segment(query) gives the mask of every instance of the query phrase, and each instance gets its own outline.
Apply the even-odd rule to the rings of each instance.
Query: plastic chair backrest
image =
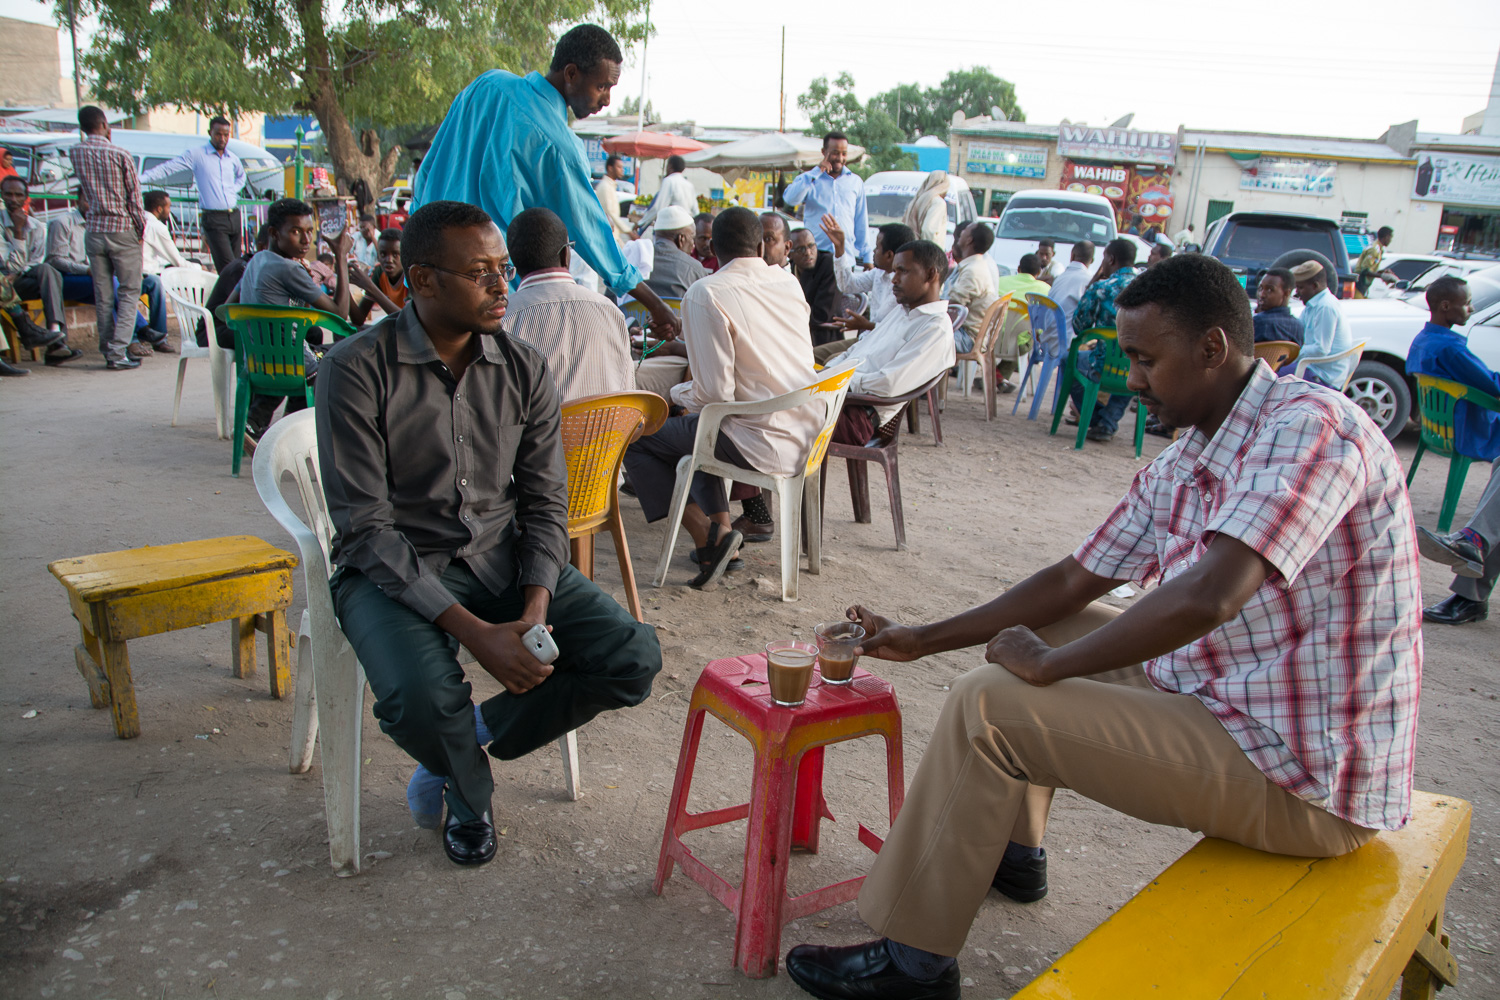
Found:
[[[1336,354],[1321,357],[1311,356],[1299,356],[1294,372],[1297,377],[1303,377],[1306,369],[1310,365],[1327,363],[1344,359],[1353,356],[1355,363],[1351,367],[1349,376],[1345,381],[1345,388],[1351,380],[1367,342],[1359,342],[1350,348]]]
[[[159,274],[161,285],[172,307],[181,335],[180,354],[185,357],[206,357],[214,342],[214,323],[204,305],[217,280],[217,275],[199,269],[182,267],[168,267]],[[205,347],[197,346],[196,330],[202,321],[210,344]]]
[[[585,397],[565,403],[561,411],[561,433],[568,478],[569,504],[569,532],[574,533],[605,523],[616,504],[619,467],[627,446],[640,437],[653,433],[661,427],[667,417],[667,404],[661,397],[649,392],[622,392]]]
[[[648,325],[650,321],[650,313],[644,305],[632,298],[621,306],[627,318],[627,326],[633,320],[638,320],[643,327]],[[663,298],[662,302],[676,314],[680,316],[681,310],[681,298]]]
[[[1442,455],[1453,455],[1456,424],[1455,411],[1460,400],[1487,410],[1500,413],[1500,400],[1477,389],[1458,382],[1429,375],[1418,374],[1416,378],[1418,386],[1421,438],[1426,447]]]
[[[1295,342],[1287,341],[1266,341],[1253,344],[1254,355],[1257,359],[1266,360],[1274,371],[1295,359],[1300,352],[1300,347]]]
[[[959,330],[967,322],[969,311],[967,306],[960,304],[950,304],[947,311],[953,331]]]
[[[1113,393],[1127,393],[1132,392],[1126,384],[1130,369],[1130,359],[1119,346],[1116,328],[1092,328],[1079,335],[1079,341],[1086,343],[1093,338],[1095,342],[1093,350],[1100,352],[1100,370],[1099,391]]]
[[[987,309],[983,318],[979,337],[975,341],[972,353],[981,356],[995,347],[996,354],[1004,354],[1004,345],[995,345],[1008,319],[1013,293],[1008,293],[998,299]],[[1015,344],[1009,346],[1013,353]]]
[[[1038,293],[1026,293],[1028,319],[1030,323],[1033,344],[1043,349],[1046,357],[1059,358],[1067,352],[1070,339],[1070,332],[1063,312],[1055,301]]]
[[[331,547],[334,531],[321,482],[313,411],[309,409],[288,415],[277,421],[260,441],[253,457],[253,476],[257,491],[270,514],[293,538],[298,547],[308,580],[331,577]],[[280,485],[285,477],[293,478],[307,519],[293,511],[282,496]]]
[[[822,401],[826,406],[823,425],[813,442],[804,469],[804,474],[810,476],[816,473],[823,461],[851,379],[858,362],[850,362],[835,369],[823,371],[819,380],[806,389],[810,399]]]
[[[286,395],[305,391],[304,344],[308,332],[314,325],[328,329],[337,337],[355,333],[355,328],[345,320],[333,314],[307,307],[285,307],[238,303],[221,306],[217,311],[235,333],[237,366],[242,378],[247,380],[251,387],[268,394]]]

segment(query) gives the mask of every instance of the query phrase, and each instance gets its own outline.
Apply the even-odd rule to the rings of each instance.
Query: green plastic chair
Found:
[[[1463,401],[1485,410],[1500,413],[1500,399],[1461,383],[1428,375],[1418,374],[1417,379],[1420,413],[1420,441],[1406,480],[1409,489],[1422,456],[1427,449],[1450,458],[1448,477],[1438,523],[1439,533],[1449,533],[1472,458],[1456,451],[1454,445],[1456,424],[1455,413],[1458,402]]]
[[[308,407],[314,405],[313,390],[306,380],[304,368],[304,343],[309,330],[315,326],[329,330],[336,339],[356,332],[356,327],[337,315],[308,307],[288,307],[248,304],[226,304],[215,310],[218,317],[226,322],[234,333],[237,380],[235,399],[235,420],[232,438],[232,476],[239,477],[244,448],[244,438],[251,396],[255,393],[278,396],[304,395]]]
[[[1086,387],[1084,392],[1075,450],[1082,450],[1099,392],[1123,395],[1135,395],[1126,385],[1131,363],[1118,344],[1115,328],[1092,328],[1073,338],[1063,370],[1063,379],[1054,403],[1054,411],[1050,434],[1056,434],[1075,382],[1085,383]],[[1097,382],[1079,370],[1078,357],[1081,349],[1089,347],[1092,342],[1096,351],[1102,352],[1102,370]],[[1138,405],[1134,438],[1135,455],[1138,459],[1142,453],[1146,414],[1145,408]]]

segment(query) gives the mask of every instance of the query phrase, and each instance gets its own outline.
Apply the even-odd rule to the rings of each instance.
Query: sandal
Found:
[[[711,524],[709,528],[708,544],[703,551],[707,551],[708,557],[700,562],[700,572],[689,584],[695,589],[700,589],[718,580],[726,570],[741,545],[743,537],[739,531],[731,529],[724,531],[719,524]]]

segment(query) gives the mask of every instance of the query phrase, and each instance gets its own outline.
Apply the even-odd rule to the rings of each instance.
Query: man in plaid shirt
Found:
[[[1409,819],[1421,663],[1420,586],[1413,519],[1397,457],[1380,431],[1343,395],[1295,378],[1279,379],[1253,356],[1253,324],[1247,298],[1228,267],[1197,254],[1170,258],[1134,279],[1117,297],[1119,343],[1131,359],[1130,387],[1162,422],[1190,430],[1139,473],[1113,512],[1073,553],[987,603],[941,623],[908,628],[857,606],[849,611],[868,631],[863,653],[897,661],[987,643],[986,664],[957,679],[895,823],[861,890],[860,915],[885,938],[844,948],[798,946],[786,958],[791,977],[819,996],[958,997],[960,980],[955,959],[989,887],[1025,903],[1047,893],[1043,836],[1053,789],[1063,787],[1150,822],[1181,827],[1269,852],[1312,857],[1343,855]],[[1094,602],[1126,580],[1156,586],[1122,613]]]
[[[110,129],[104,112],[96,106],[84,106],[77,115],[84,140],[68,152],[86,201],[86,245],[95,292],[96,321],[100,345],[108,370],[138,369],[140,362],[126,353],[134,332],[134,305],[141,293],[143,258],[142,243],[146,227],[139,180],[134,160],[126,150],[110,142]],[[121,309],[114,309],[116,278]],[[165,345],[164,334],[157,343]]]

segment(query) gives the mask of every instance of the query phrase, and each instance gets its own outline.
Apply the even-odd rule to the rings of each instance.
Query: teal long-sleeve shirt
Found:
[[[479,76],[454,100],[415,178],[413,210],[435,200],[455,200],[477,205],[493,217],[503,231],[522,210],[542,206],[556,213],[566,226],[575,249],[613,291],[623,296],[643,280],[638,270],[625,260],[591,184],[591,173],[581,140],[569,129],[566,104],[561,94],[537,71],[523,77],[501,70],[491,70]]]

